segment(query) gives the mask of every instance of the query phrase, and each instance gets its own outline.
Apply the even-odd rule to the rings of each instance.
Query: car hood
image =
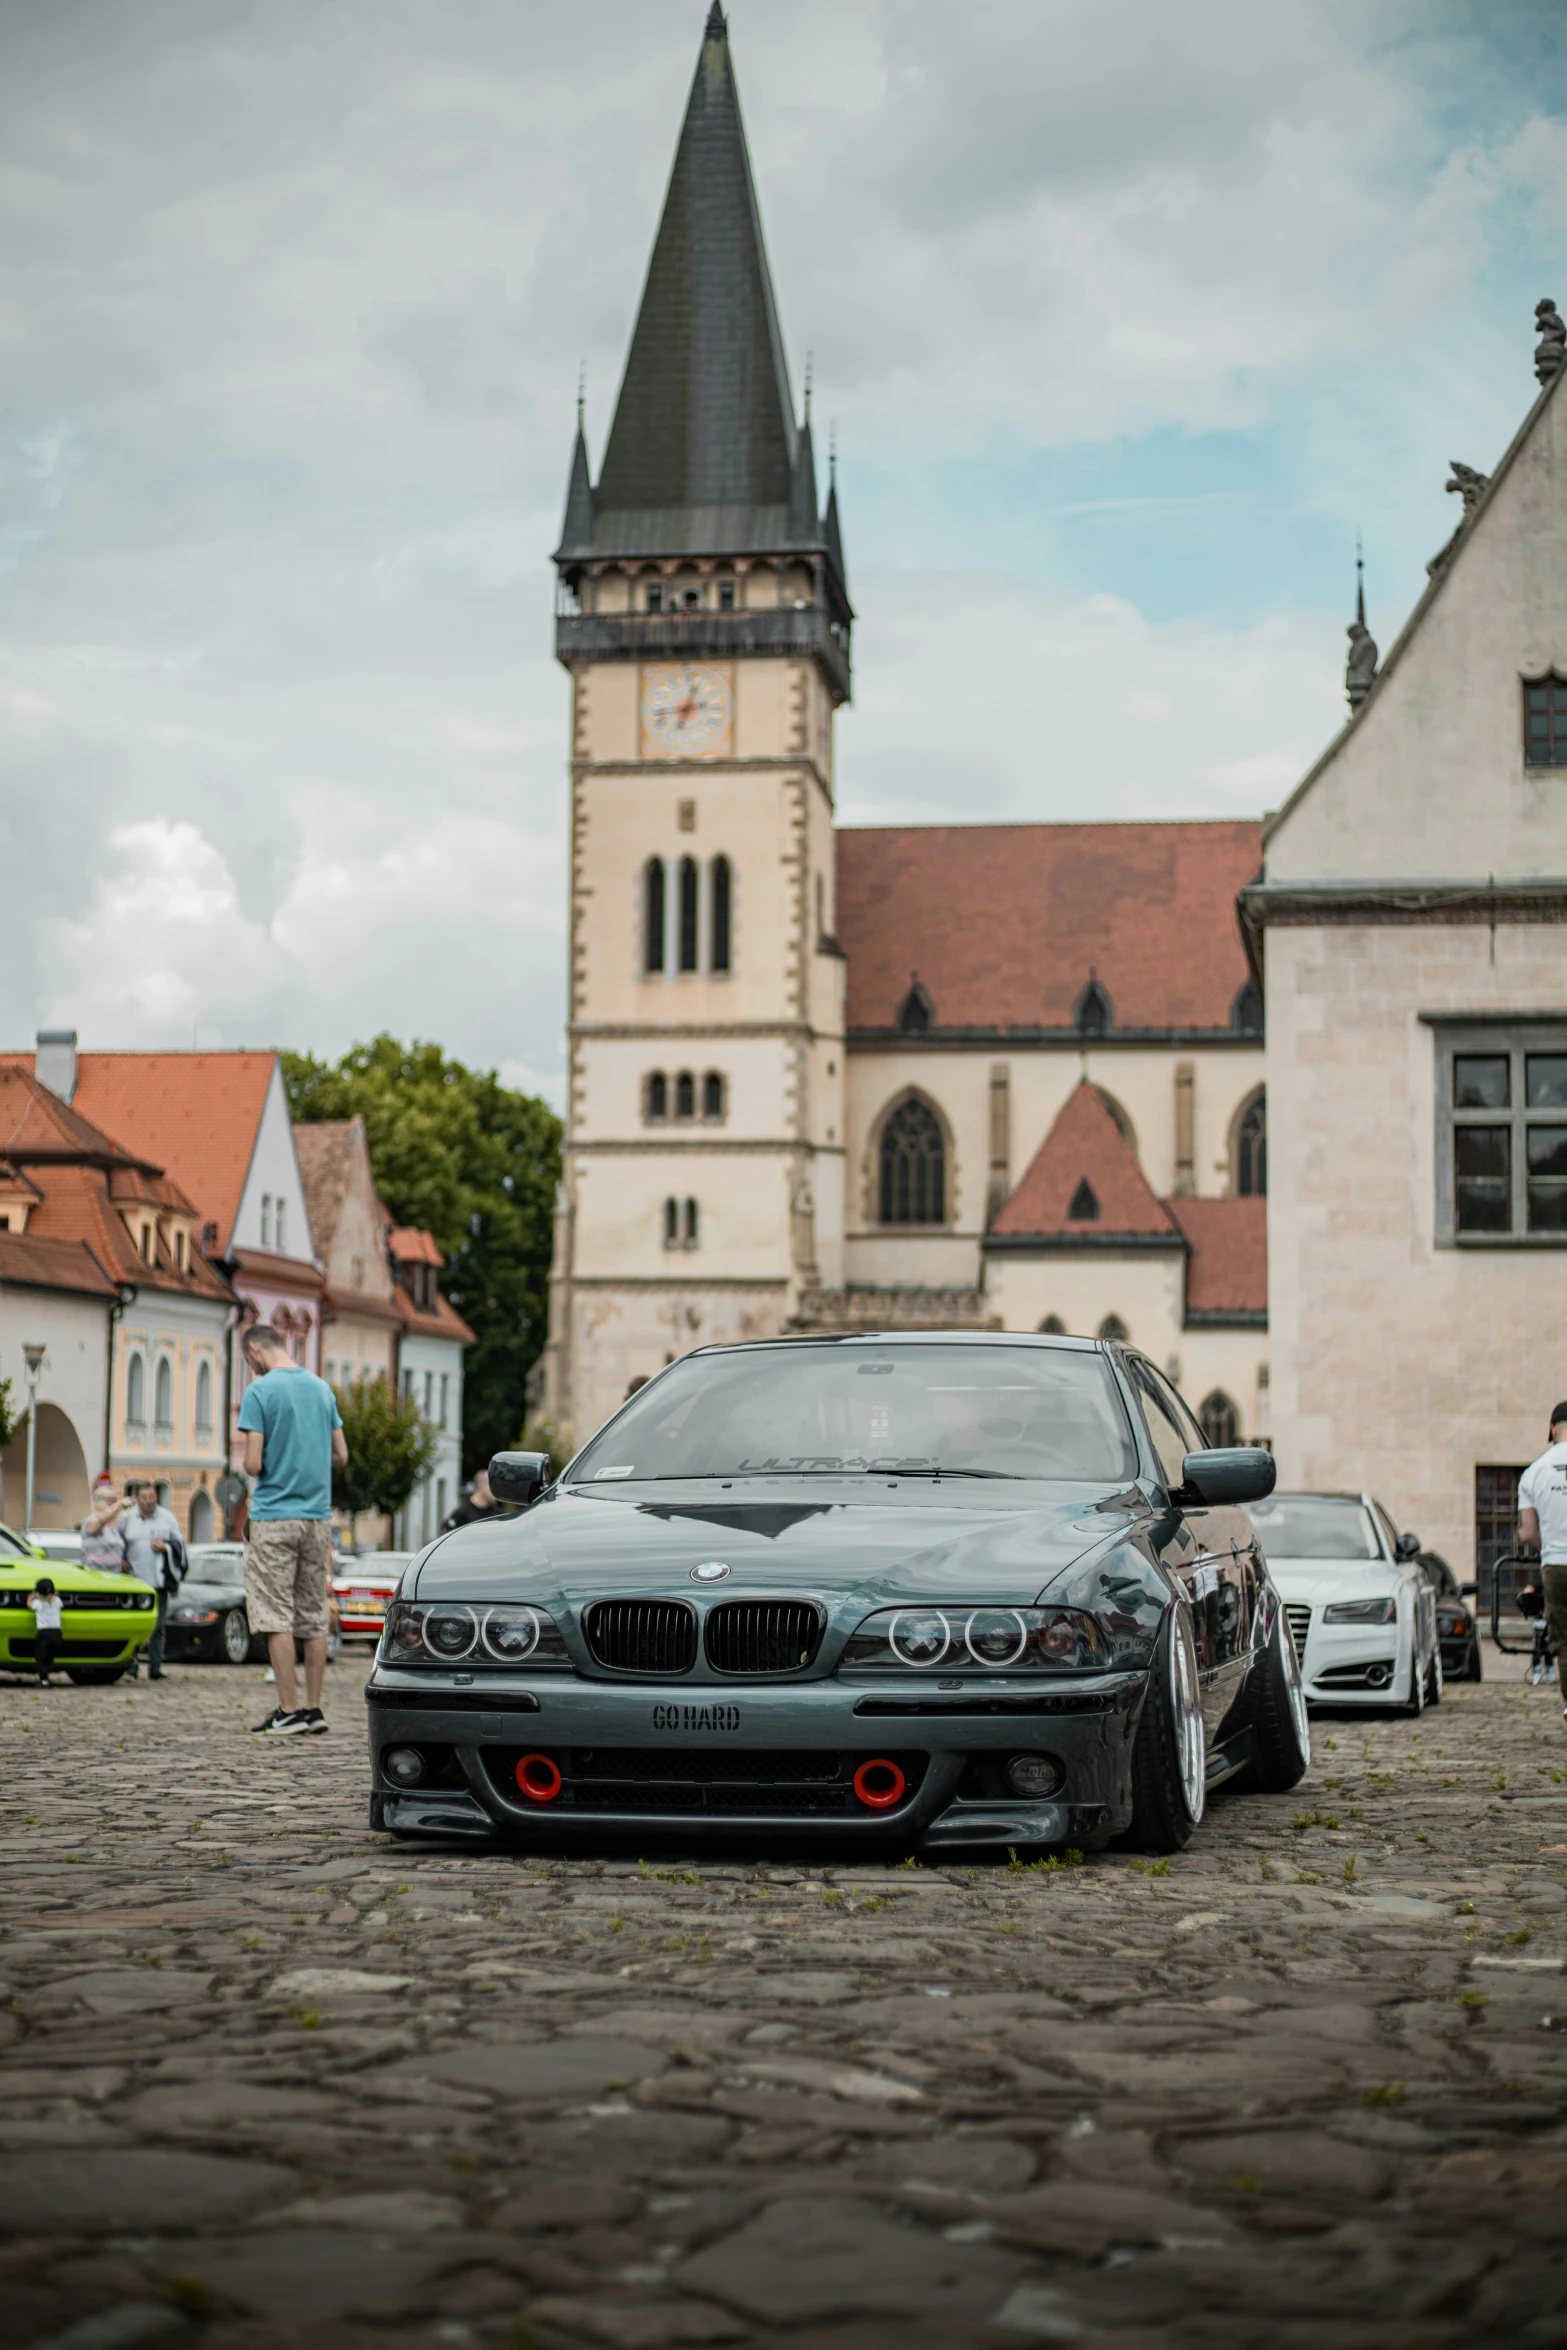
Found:
[[[117,1573],[107,1573],[40,1558],[33,1561],[14,1560],[0,1563],[0,1594],[6,1594],[9,1604],[15,1604],[15,1596],[32,1592],[41,1576],[49,1576],[59,1592],[104,1591],[122,1595],[127,1592],[149,1592],[154,1588],[142,1580]]]
[[[1336,1601],[1366,1599],[1399,1593],[1406,1579],[1401,1567],[1384,1560],[1277,1559],[1270,1556],[1267,1563],[1270,1576],[1285,1602],[1307,1602],[1315,1607]]]
[[[404,1590],[419,1597],[528,1598],[543,1606],[573,1606],[595,1597],[707,1591],[711,1598],[796,1589],[878,1604],[919,1599],[986,1600],[1027,1606],[1067,1570],[1153,1516],[1143,1490],[996,1482],[886,1485],[872,1498],[858,1479],[767,1479],[764,1493],[715,1495],[711,1481],[627,1488],[561,1488],[521,1516],[493,1525],[474,1523],[444,1537],[414,1564]],[[694,1580],[693,1569],[717,1561],[729,1574],[704,1586]]]
[[[245,1596],[243,1584],[200,1582],[187,1578],[177,1592],[177,1605],[184,1606],[194,1604],[199,1606],[229,1608],[243,1603]]]

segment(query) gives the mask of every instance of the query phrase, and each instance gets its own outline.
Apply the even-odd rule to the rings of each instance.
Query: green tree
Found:
[[[6,1377],[0,1377],[0,1453],[8,1448],[13,1439],[26,1424],[26,1412],[16,1410],[13,1399],[13,1388],[11,1380]]]
[[[350,1050],[336,1065],[293,1052],[282,1056],[293,1116],[301,1122],[363,1115],[377,1186],[397,1222],[430,1230],[447,1261],[440,1286],[477,1336],[464,1364],[463,1469],[469,1474],[510,1443],[524,1415],[526,1379],[546,1340],[553,1208],[561,1164],[561,1123],[543,1101],[502,1086],[494,1072],[474,1072],[429,1044],[404,1045],[385,1035]]]
[[[422,1417],[412,1397],[398,1396],[384,1380],[367,1379],[336,1390],[348,1453],[347,1465],[333,1469],[332,1497],[335,1506],[352,1517],[373,1509],[395,1516],[433,1466],[439,1443],[438,1432]]]

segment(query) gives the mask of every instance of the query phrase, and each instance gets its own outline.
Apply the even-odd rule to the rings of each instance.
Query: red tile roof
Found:
[[[1187,1312],[1253,1314],[1268,1310],[1266,1203],[1265,1198],[1176,1198],[1167,1205],[1190,1245],[1186,1282]]]
[[[150,1265],[138,1254],[123,1218],[111,1202],[107,1178],[102,1168],[81,1164],[71,1166],[51,1165],[44,1178],[44,1198],[29,1218],[28,1237],[86,1245],[113,1280],[134,1286],[227,1301],[232,1294],[227,1284],[198,1251],[193,1251],[190,1267],[183,1272],[175,1266],[161,1240],[156,1243],[154,1260]]]
[[[1080,1081],[1057,1116],[1028,1169],[991,1227],[994,1235],[1107,1239],[1114,1235],[1156,1236],[1177,1241],[1177,1228],[1144,1177],[1135,1156],[1096,1088]],[[1072,1217],[1069,1213],[1082,1184],[1088,1184],[1099,1212],[1095,1217]]]
[[[229,1246],[276,1060],[273,1051],[167,1052],[85,1052],[78,1054],[74,1109],[168,1173],[195,1204],[201,1219],[218,1223],[220,1251]],[[0,1055],[0,1066],[33,1070],[33,1054]],[[0,1152],[6,1148],[0,1124]]]
[[[63,1291],[113,1300],[117,1294],[117,1285],[85,1244],[0,1232],[0,1284]]]
[[[446,1261],[430,1233],[416,1228],[394,1227],[390,1232],[388,1245],[393,1258],[401,1263],[426,1263],[440,1269]]]
[[[455,1341],[467,1345],[476,1343],[476,1335],[443,1295],[436,1292],[436,1309],[426,1313],[415,1306],[407,1291],[398,1287],[397,1301],[406,1333]]]
[[[0,1064],[0,1155],[21,1163],[47,1164],[64,1161],[87,1161],[132,1172],[139,1166],[150,1174],[158,1171],[162,1162],[141,1161],[81,1112],[35,1081],[30,1068],[12,1062]]]
[[[1262,860],[1260,826],[1254,822],[995,825],[845,829],[838,834],[837,936],[848,959],[850,1028],[893,1028],[915,973],[934,1006],[934,1027],[1068,1027],[1091,974],[1109,996],[1115,1029],[1229,1028],[1234,1000],[1249,978],[1234,906],[1237,892],[1258,875]]]

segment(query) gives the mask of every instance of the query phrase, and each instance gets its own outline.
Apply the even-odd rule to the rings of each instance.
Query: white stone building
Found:
[[[1459,468],[1466,514],[1374,681],[1366,659],[1349,723],[1266,828],[1266,877],[1244,900],[1266,996],[1271,1175],[1268,1210],[1275,1432],[1285,1482],[1371,1490],[1464,1573],[1512,1548],[1517,1469],[1544,1448],[1549,1410],[1567,1391],[1567,418],[1561,322],[1542,304],[1538,397],[1489,480]]]

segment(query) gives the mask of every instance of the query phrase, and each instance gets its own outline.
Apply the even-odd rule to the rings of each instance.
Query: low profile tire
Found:
[[[119,1681],[127,1669],[124,1665],[108,1667],[66,1667],[67,1677],[74,1683],[86,1686],[106,1686]]]
[[[1249,1783],[1261,1792],[1283,1793],[1297,1785],[1311,1760],[1309,1719],[1296,1649],[1282,1605],[1278,1607],[1267,1645],[1252,1669],[1245,1695],[1244,1721],[1252,1734],[1255,1750]]]
[[[252,1643],[247,1619],[244,1609],[234,1608],[225,1614],[219,1627],[218,1654],[222,1661],[231,1666],[242,1666],[249,1661]]]
[[[1412,1718],[1419,1719],[1425,1710],[1427,1687],[1427,1675],[1420,1667],[1417,1656],[1412,1651],[1410,1673],[1410,1697],[1398,1710]]]
[[[1471,1646],[1462,1677],[1467,1682],[1479,1682],[1483,1680],[1483,1668],[1481,1651],[1478,1638]]]
[[[1166,1853],[1183,1849],[1203,1815],[1205,1800],[1206,1744],[1197,1661],[1188,1611],[1179,1601],[1167,1610],[1149,1677],[1132,1754],[1133,1819],[1125,1841],[1138,1851]]]
[[[1425,1692],[1425,1699],[1428,1707],[1439,1705],[1442,1698],[1444,1684],[1439,1651],[1435,1652],[1428,1667]]]

